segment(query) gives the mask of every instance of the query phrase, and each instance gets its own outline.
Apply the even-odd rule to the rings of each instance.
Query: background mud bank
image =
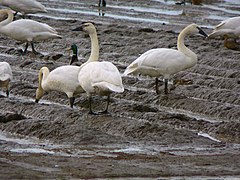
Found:
[[[57,29],[59,33],[64,36],[62,40],[55,40],[38,43],[36,49],[44,55],[36,57],[29,52],[26,56],[22,56],[17,52],[23,46],[4,36],[0,35],[0,61],[5,61],[11,64],[13,71],[14,79],[11,84],[10,98],[6,98],[5,93],[1,91],[0,102],[0,140],[1,150],[0,157],[1,165],[0,172],[2,178],[60,178],[153,177],[171,177],[178,176],[191,177],[196,176],[205,178],[201,176],[227,177],[232,178],[240,176],[239,150],[240,146],[240,92],[240,52],[224,48],[222,40],[207,40],[200,36],[191,36],[185,40],[187,45],[198,55],[199,60],[196,66],[186,71],[176,74],[172,79],[192,79],[193,84],[177,87],[168,95],[156,95],[154,88],[154,79],[142,76],[138,77],[128,76],[123,78],[125,88],[125,92],[121,94],[113,94],[110,107],[111,114],[107,115],[95,116],[88,115],[88,100],[85,93],[76,99],[74,109],[69,108],[68,99],[64,94],[53,92],[46,94],[39,104],[35,104],[34,99],[38,81],[38,71],[43,65],[51,69],[68,64],[69,56],[65,49],[75,42],[79,48],[79,58],[83,63],[90,55],[90,40],[87,35],[76,30],[84,20],[96,23],[100,45],[100,59],[113,62],[122,73],[127,65],[148,49],[160,47],[176,48],[178,32],[187,25],[194,22],[202,26],[205,31],[209,33],[212,27],[224,19],[239,15],[239,5],[234,1],[209,1],[200,6],[192,5],[188,3],[184,6],[177,6],[174,1],[108,1],[104,17],[98,14],[97,2],[93,1],[39,1],[47,7],[49,12],[45,14],[36,14],[31,16],[32,19],[47,23]],[[96,106],[102,106],[102,98],[95,97]]]

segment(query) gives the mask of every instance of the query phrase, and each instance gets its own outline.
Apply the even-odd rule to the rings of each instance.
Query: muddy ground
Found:
[[[0,102],[0,152],[0,179],[77,179],[100,178],[174,179],[201,179],[206,178],[223,179],[240,178],[240,52],[225,48],[221,39],[205,39],[201,36],[195,35],[186,38],[186,44],[197,54],[199,59],[197,65],[190,69],[174,75],[173,79],[190,79],[193,83],[189,85],[181,85],[172,90],[170,94],[164,95],[162,85],[160,96],[154,92],[154,79],[143,76],[136,77],[132,76],[123,77],[125,92],[121,94],[115,94],[111,95],[110,114],[97,116],[88,114],[88,99],[86,93],[77,97],[73,109],[69,108],[68,100],[65,94],[54,92],[50,92],[43,97],[37,105],[35,101],[35,93],[38,83],[38,71],[42,66],[46,66],[52,70],[57,67],[68,64],[70,58],[66,50],[73,42],[79,46],[79,64],[87,60],[90,53],[90,38],[82,32],[74,31],[84,21],[90,21],[95,23],[98,32],[100,47],[100,59],[113,62],[122,73],[126,67],[141,54],[150,49],[160,47],[176,48],[176,42],[179,31],[187,25],[194,22],[200,25],[207,33],[211,33],[211,28],[223,19],[239,15],[239,4],[231,5],[218,1],[208,1],[199,6],[188,3],[184,6],[175,5],[175,1],[133,1],[127,0],[109,1],[104,16],[98,16],[97,1],[90,0],[76,1],[39,0],[48,8],[49,13],[30,15],[31,19],[46,23],[57,29],[64,39],[50,40],[36,44],[36,50],[42,53],[42,56],[35,56],[30,52],[23,56],[18,52],[24,46],[5,36],[0,35],[0,61],[5,61],[11,64],[14,78],[11,84],[10,98],[5,98],[5,92],[1,91]],[[105,99],[95,97],[96,109],[104,106]]]

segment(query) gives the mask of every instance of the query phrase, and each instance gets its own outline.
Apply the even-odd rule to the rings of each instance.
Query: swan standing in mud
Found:
[[[24,52],[23,50],[24,55],[27,51],[27,50],[29,43],[30,43],[32,47],[32,51],[35,55],[37,53],[34,48],[34,42],[45,40],[57,38],[61,38],[61,37],[57,32],[55,29],[44,23],[41,23],[36,21],[24,19],[13,21],[13,14],[11,10],[6,9],[4,10],[0,10],[0,14],[4,13],[8,15],[7,19],[0,22],[0,33],[10,37],[11,38],[21,42],[26,42],[26,46]]]
[[[98,61],[99,55],[99,47],[96,30],[93,24],[91,23],[85,23],[83,26],[83,30],[88,33],[91,39],[92,44],[91,49],[91,54],[89,60],[80,67],[81,69],[78,75],[78,77],[79,83],[84,90],[85,90],[89,97],[89,101],[90,105],[89,104],[90,112],[91,114],[95,114],[92,110],[92,95],[95,94],[102,96],[108,96],[106,109],[99,113],[107,113],[110,99],[110,94],[114,92],[120,93],[124,91],[124,88],[122,83],[122,79],[117,67],[110,62],[102,61],[104,62],[96,62],[97,59]]]
[[[19,12],[21,13],[24,18],[25,16],[25,14],[43,13],[44,13],[48,12],[47,11],[43,5],[39,2],[35,0],[0,0],[0,5],[8,7],[17,12]]]
[[[6,62],[0,62],[0,87],[2,87],[6,89],[6,94],[8,98],[9,96],[9,83],[12,79],[12,71],[10,65]]]
[[[81,87],[78,82],[78,77],[79,67],[77,66],[65,65],[67,66],[62,66],[57,68],[50,72],[48,68],[46,67],[42,67],[39,72],[39,82],[38,87],[36,91],[36,98],[35,102],[38,103],[41,98],[44,94],[44,92],[47,92],[55,90],[56,91],[63,92],[68,96],[70,104],[70,107],[73,108],[73,106],[75,98],[74,96],[78,94],[83,93],[84,91]]]
[[[165,87],[164,91],[166,95],[168,92],[168,79],[174,74],[183,70],[193,67],[197,62],[197,55],[184,45],[184,37],[190,34],[194,34],[199,33],[207,37],[207,34],[200,29],[196,24],[191,24],[184,28],[180,33],[178,37],[177,46],[178,50],[163,48],[152,49],[144,53],[127,67],[123,75],[125,76],[129,74],[140,74],[147,75],[152,77],[156,77],[155,81],[156,87],[156,93],[159,94],[158,85],[158,77],[163,76],[165,82]]]
[[[78,77],[79,82],[82,88],[85,90],[89,97],[90,108],[90,112],[91,114],[95,114],[92,110],[92,105],[91,107],[92,101],[92,95],[95,94],[102,96],[108,96],[106,109],[100,113],[107,113],[108,111],[108,107],[110,99],[110,94],[114,92],[121,93],[125,90],[122,83],[122,79],[117,67],[110,62],[106,62],[102,61],[104,62],[91,62],[85,65],[80,71]]]

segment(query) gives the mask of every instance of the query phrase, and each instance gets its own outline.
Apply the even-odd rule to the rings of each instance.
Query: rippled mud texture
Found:
[[[112,95],[108,115],[93,116],[88,114],[88,99],[86,94],[77,97],[73,109],[69,107],[68,100],[65,94],[54,92],[48,92],[36,105],[35,100],[35,94],[38,84],[38,71],[42,66],[46,66],[51,70],[69,63],[70,58],[66,49],[73,43],[78,44],[80,64],[87,60],[90,54],[90,38],[78,29],[81,23],[87,21],[94,22],[97,28],[100,45],[100,59],[113,62],[122,73],[126,67],[141,54],[150,49],[159,47],[176,48],[177,37],[182,28],[193,22],[199,24],[207,33],[211,33],[211,28],[225,18],[239,15],[239,4],[224,3],[223,1],[209,1],[199,7],[188,3],[184,6],[175,5],[175,1],[108,1],[104,16],[98,16],[97,1],[50,1],[40,0],[49,9],[47,14],[40,14],[30,15],[31,19],[47,23],[55,28],[64,38],[37,43],[36,48],[42,55],[35,56],[29,51],[24,57],[20,53],[25,44],[19,44],[5,36],[0,35],[0,61],[5,61],[12,65],[14,79],[11,83],[10,97],[6,99],[4,91],[0,92],[0,147],[0,173],[2,179],[50,179],[93,178],[136,177],[140,178],[175,177],[192,177],[239,178],[240,172],[240,92],[240,53],[226,48],[221,39],[205,39],[200,36],[190,36],[184,41],[198,56],[199,60],[196,66],[188,70],[174,75],[173,80],[180,79],[189,80],[189,84],[185,85],[171,86],[172,92],[165,96],[161,85],[160,95],[156,95],[154,78],[142,76],[128,76],[123,78],[125,93]],[[104,107],[105,99],[94,97],[95,109]]]

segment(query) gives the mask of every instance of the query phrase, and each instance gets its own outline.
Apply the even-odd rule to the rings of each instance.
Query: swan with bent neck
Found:
[[[192,67],[197,63],[197,55],[184,45],[184,39],[187,35],[199,33],[202,35],[207,37],[207,34],[195,24],[190,24],[181,31],[178,37],[177,46],[178,50],[171,49],[165,48],[158,48],[149,50],[143,54],[130,64],[126,69],[123,76],[130,74],[140,74],[147,75],[151,77],[155,77],[155,84],[156,88],[155,89],[157,94],[159,94],[158,85],[158,78],[162,75],[164,79],[165,87],[164,91],[166,95],[168,92],[168,79],[174,74]]]
[[[18,11],[19,12],[22,14],[23,18],[24,18],[26,14],[42,13],[46,13],[47,11],[45,7],[39,2],[35,0],[0,0],[0,5],[9,7],[10,8],[15,11],[16,11],[16,15]]]
[[[36,91],[36,98],[35,102],[37,103],[41,99],[45,92],[53,91],[57,91],[65,93],[68,96],[70,104],[70,107],[73,107],[74,101],[77,94],[83,93],[86,91],[84,91],[79,83],[78,79],[78,75],[80,70],[83,65],[88,63],[89,62],[97,61],[99,56],[99,48],[96,30],[94,26],[88,25],[84,23],[81,27],[81,30],[88,32],[91,38],[91,54],[87,62],[80,66],[67,65],[59,67],[50,72],[48,68],[46,67],[42,67],[39,72],[39,82],[38,87]]]
[[[62,38],[57,32],[55,29],[48,25],[44,23],[42,23],[32,20],[26,19],[22,19],[14,21],[13,20],[13,15],[12,11],[8,9],[3,9],[5,10],[0,10],[0,14],[6,14],[8,15],[7,19],[4,20],[0,22],[0,33],[1,33],[11,38],[24,43],[26,42],[26,46],[24,52],[23,50],[24,55],[27,51],[27,50],[29,43],[31,44],[33,53],[37,54],[36,50],[34,48],[34,42],[45,40],[58,38]]]
[[[38,103],[40,99],[41,99],[45,92],[54,91],[62,92],[66,94],[69,99],[70,107],[73,108],[74,101],[76,95],[84,92],[80,85],[79,85],[77,77],[79,71],[79,67],[77,66],[65,65],[67,66],[61,66],[57,68],[50,72],[48,68],[46,67],[42,67],[39,72],[39,80],[38,87],[36,91],[36,98],[35,102]]]
[[[12,79],[12,73],[11,66],[6,62],[0,62],[0,87],[4,88],[5,90],[6,88],[6,94],[8,98],[9,96],[9,83]]]
[[[96,30],[93,24],[91,23],[85,23],[83,27],[84,31],[88,32],[91,39],[92,44],[91,47],[91,54],[89,60],[80,67],[80,71],[78,75],[78,77],[79,83],[84,90],[85,90],[89,97],[89,113],[92,114],[104,113],[108,113],[108,109],[110,98],[110,94],[115,92],[120,93],[124,91],[124,89],[121,76],[116,66],[111,63],[106,61],[98,62],[97,61],[99,57],[99,48]],[[92,111],[92,95],[108,96],[107,97],[107,105],[104,111],[96,113]]]

